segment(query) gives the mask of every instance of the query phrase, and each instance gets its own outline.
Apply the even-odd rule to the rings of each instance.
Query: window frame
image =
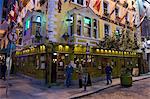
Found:
[[[92,18],[92,17],[79,14],[79,13],[72,13],[69,15],[69,19],[73,14],[73,17],[77,17],[75,18],[73,18],[73,23],[72,25],[69,21],[68,30],[68,31],[72,37],[73,36],[76,35],[74,36],[79,36],[89,38],[91,38],[94,39],[92,38],[97,39],[99,38],[98,34],[99,36],[98,32],[99,34],[98,30],[99,32],[98,25],[99,27],[98,23],[99,25],[99,20],[96,18]],[[77,16],[79,15],[82,17],[81,20],[82,18],[81,22],[80,26],[81,24],[81,35],[78,35],[77,32],[77,26],[78,24],[77,19],[78,19]],[[84,18],[87,17],[91,20],[91,26],[90,27],[84,26]],[[93,36],[94,34],[93,35],[94,31],[94,22],[93,24],[94,20],[93,22],[94,19],[96,20],[97,27],[96,28],[96,36],[95,37]],[[90,29],[90,34],[91,35],[87,36],[89,34],[85,34],[84,29],[85,27]],[[75,26],[74,25],[76,26],[76,30],[75,31],[73,27],[73,34],[72,36],[71,33],[71,26]]]
[[[110,36],[111,31],[110,30],[111,28],[109,24],[105,23],[104,24],[104,36],[108,36],[106,35]],[[105,25],[109,26],[108,27],[108,33],[105,32]]]
[[[71,2],[80,6],[86,6],[86,0],[83,0],[83,5],[77,2],[79,0],[71,0]]]
[[[109,7],[109,3],[106,1],[104,1],[103,4],[103,14],[108,14],[110,10]],[[107,4],[107,9],[105,8],[104,7],[104,3]],[[105,12],[105,10],[106,10],[106,11]]]
[[[120,17],[120,12],[119,14],[120,10],[119,7],[115,7],[115,16],[118,17],[116,16]],[[116,13],[116,9],[118,9],[118,14]]]

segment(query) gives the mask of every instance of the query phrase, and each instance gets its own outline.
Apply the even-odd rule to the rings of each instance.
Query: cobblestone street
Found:
[[[83,99],[150,99],[150,77],[149,79],[145,79],[137,82],[134,82],[132,87],[124,88],[120,86],[113,87],[100,92],[89,96],[84,97]]]

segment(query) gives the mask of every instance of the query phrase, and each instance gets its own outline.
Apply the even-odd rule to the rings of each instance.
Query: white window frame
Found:
[[[83,26],[83,32],[84,32],[84,28],[86,27],[86,28],[90,29],[90,36],[85,36],[85,35],[83,36],[91,38],[92,36],[92,21],[91,23],[91,27],[88,26]],[[87,16],[82,16],[85,18]],[[88,17],[88,18],[92,19],[93,18]],[[84,23],[84,22],[83,21],[83,23]],[[82,27],[81,26],[81,28],[82,28]],[[87,34],[86,33],[86,35],[87,35]],[[83,33],[83,34],[84,34],[84,33]]]
[[[94,22],[92,20],[93,28],[93,29],[91,33],[92,33],[92,38],[96,39],[98,39],[98,20],[96,19],[95,18],[97,27],[96,30],[96,38],[93,36],[94,30]],[[94,20],[94,19],[93,18],[93,20]]]
[[[74,31],[72,31],[73,33],[71,35],[71,25],[73,28],[73,24],[75,23],[70,24],[72,23],[70,21],[68,24],[69,29],[68,27],[68,31],[70,32],[68,32],[70,36],[73,36],[74,35]],[[69,15],[68,18],[72,20],[74,22],[74,18],[73,14]],[[71,16],[73,16],[73,19],[71,19]]]
[[[77,34],[75,35],[82,36],[82,18],[83,16],[79,14],[77,14],[77,20],[75,20],[77,24],[76,25],[78,29],[78,26],[81,26],[80,35]],[[78,24],[78,16],[82,17],[81,18],[81,24]]]

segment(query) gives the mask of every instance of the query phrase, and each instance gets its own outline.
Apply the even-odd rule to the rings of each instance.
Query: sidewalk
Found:
[[[5,82],[1,80],[0,81],[0,88],[0,99],[61,99],[69,99],[80,98],[80,97],[95,93],[97,92],[111,87],[116,86],[120,84],[120,80],[119,78],[115,79],[113,79],[113,83],[110,85],[106,85],[106,81],[100,81],[92,84],[92,86],[87,87],[87,91],[83,91],[85,90],[82,88],[78,88],[74,86],[69,88],[64,87],[60,88],[53,87],[51,88],[45,88],[47,87],[37,85],[26,79],[24,79],[17,77],[13,77],[12,79],[11,77],[10,83],[13,85],[9,87],[9,98],[6,98],[5,91],[6,90],[3,86],[5,86],[6,82],[5,80]],[[144,75],[137,77],[133,77],[133,81],[136,81],[148,78],[150,78],[150,75]],[[134,84],[133,85],[134,87]]]

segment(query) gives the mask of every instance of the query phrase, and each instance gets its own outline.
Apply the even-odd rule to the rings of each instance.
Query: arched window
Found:
[[[41,22],[41,17],[39,16],[36,17],[36,22],[42,23]]]

